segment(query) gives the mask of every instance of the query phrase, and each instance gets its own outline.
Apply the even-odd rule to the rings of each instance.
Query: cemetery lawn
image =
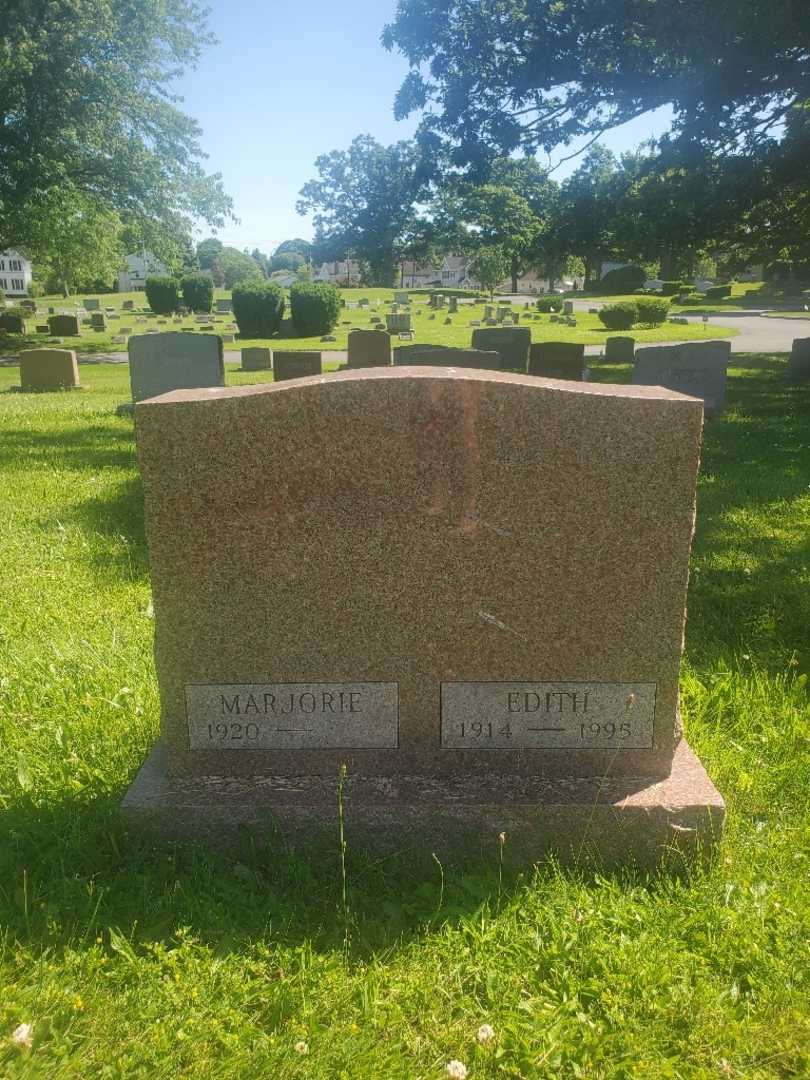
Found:
[[[300,1078],[308,1080],[442,1080],[447,1062],[457,1058],[477,1078],[641,1078],[645,1080],[802,1078],[810,1075],[810,719],[810,387],[785,384],[785,356],[733,355],[726,415],[705,427],[682,688],[685,731],[728,804],[728,828],[714,865],[683,864],[677,872],[540,867],[499,879],[498,845],[465,869],[438,865],[429,852],[372,860],[350,846],[347,855],[347,913],[342,905],[339,847],[297,856],[246,842],[230,863],[195,846],[167,847],[121,824],[116,808],[159,732],[148,568],[131,420],[115,418],[115,406],[129,396],[126,366],[83,366],[81,392],[16,394],[17,369],[0,369],[0,556],[4,570],[0,617],[0,1076],[11,1078]],[[627,381],[629,367],[596,365],[594,380]],[[33,1025],[31,1049],[19,1048],[9,1036],[22,1023]],[[485,1022],[494,1028],[494,1041],[480,1046],[475,1034]]]
[[[332,332],[333,342],[323,342],[320,335],[307,338],[277,336],[271,339],[236,339],[225,344],[225,351],[236,351],[244,347],[265,346],[282,349],[346,350],[348,332],[353,327],[372,329],[371,317],[381,318],[383,327],[388,302],[393,299],[393,290],[379,289],[341,291],[344,298],[353,303],[365,296],[376,307],[343,309],[340,321]],[[95,332],[88,326],[80,326],[80,337],[65,337],[59,346],[88,354],[126,352],[126,345],[112,341],[120,326],[132,326],[134,334],[149,330],[174,331],[193,326],[195,333],[204,332],[191,316],[174,323],[169,317],[164,325],[152,314],[145,323],[137,324],[134,319],[145,316],[142,311],[127,312],[120,307],[125,300],[131,300],[140,307],[146,303],[143,293],[107,294],[101,297],[102,306],[114,307],[122,318],[107,321],[107,331]],[[445,326],[446,310],[437,312],[433,320],[425,296],[420,298],[414,293],[412,320],[415,333],[414,342],[469,347],[473,331],[469,321],[484,320],[484,301],[462,305],[450,324]],[[515,303],[512,307],[522,325],[529,325],[534,341],[554,340],[600,345],[616,331],[607,331],[596,315],[577,313],[577,328],[551,322],[550,314],[538,314],[538,320],[525,320],[523,304]],[[640,344],[663,341],[699,340],[704,338],[733,337],[739,332],[733,328],[713,326],[708,330],[701,324],[685,326],[665,324],[652,328],[634,328],[631,332]],[[0,356],[16,355],[21,349],[46,346],[51,340],[48,335],[13,335],[0,333]],[[55,298],[38,299],[41,314],[28,320],[29,329],[41,318],[46,320],[48,307],[75,309],[75,299],[68,302]],[[232,315],[222,315],[212,329],[216,334],[237,333],[236,328],[228,329]],[[229,295],[225,290],[216,290],[215,299]],[[393,344],[400,344],[396,336]]]

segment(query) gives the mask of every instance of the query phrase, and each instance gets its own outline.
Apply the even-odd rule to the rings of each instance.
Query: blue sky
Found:
[[[315,175],[314,160],[319,154],[347,146],[355,135],[369,133],[384,144],[412,136],[418,120],[394,121],[392,101],[408,66],[399,54],[386,52],[378,42],[383,27],[394,12],[395,0],[306,0],[299,4],[269,0],[211,0],[210,24],[220,43],[204,52],[199,67],[179,81],[176,88],[183,98],[182,108],[201,123],[208,171],[221,173],[241,223],[230,223],[217,235],[226,243],[269,251],[287,237],[312,235],[311,222],[294,211],[297,194],[304,183]],[[667,127],[665,116],[642,117],[602,140],[618,152],[630,148]],[[575,160],[553,174],[560,179],[577,166]]]

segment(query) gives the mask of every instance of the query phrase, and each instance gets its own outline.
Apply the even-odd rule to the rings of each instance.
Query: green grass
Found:
[[[810,319],[810,312],[804,310],[799,311],[773,311],[764,313],[766,317],[790,318],[797,319]]]
[[[116,808],[159,730],[148,571],[131,421],[114,417],[115,405],[128,396],[126,366],[84,367],[82,393],[12,394],[17,371],[0,368],[0,547],[5,585],[0,594],[0,1073],[10,1078],[262,1078],[440,1080],[449,1059],[460,1058],[477,1078],[753,1078],[810,1076],[810,707],[810,387],[784,383],[785,357],[734,355],[726,415],[705,427],[682,690],[686,732],[728,802],[728,830],[714,865],[667,873],[561,871],[549,864],[507,879],[498,903],[498,854],[462,869],[438,866],[430,857],[374,860],[348,849],[349,951],[345,959],[339,850],[299,857],[245,846],[235,864],[193,847],[166,848],[122,827]],[[7,1038],[21,1021],[34,1024],[33,1050],[20,1051]],[[622,382],[630,369],[602,365],[593,378]],[[494,1044],[480,1048],[474,1034],[484,1021],[496,1029]]]
[[[384,320],[386,309],[384,302],[393,298],[393,290],[378,289],[341,291],[349,302],[364,297],[379,305],[368,309],[345,309],[334,332],[335,343],[323,343],[320,336],[305,338],[239,339],[225,345],[226,350],[235,351],[243,347],[266,345],[276,348],[346,350],[348,331],[353,327],[370,328],[373,315]],[[469,325],[471,321],[483,319],[484,303],[461,305],[459,314],[452,316],[440,311],[432,320],[426,297],[414,298],[412,317],[416,343],[469,346],[473,330]],[[513,309],[520,317],[521,323],[530,326],[534,341],[554,340],[600,345],[614,332],[607,331],[596,316],[577,312],[577,328],[551,323],[549,315],[540,315],[538,321],[523,320],[524,306],[516,304]],[[736,336],[736,329],[714,326],[708,331],[702,325],[676,326],[667,324],[654,328],[636,328],[632,332],[640,343]],[[125,351],[126,345],[112,343],[116,322],[108,322],[108,332],[96,332],[82,325],[80,337],[63,339],[64,345],[81,353],[104,353]],[[136,334],[151,329],[171,331],[195,325],[195,333],[202,332],[192,318],[185,318],[179,325],[170,320],[162,326],[155,317],[143,325],[133,322],[139,313],[122,312],[122,318],[116,325],[132,325]],[[0,332],[0,355],[18,353],[22,348],[39,346],[48,343],[48,335],[4,335]],[[121,310],[123,300],[132,299],[139,305],[146,304],[142,293],[104,295],[101,304]],[[51,298],[37,301],[41,311],[47,312],[48,306],[73,306]],[[215,326],[215,332],[226,333],[233,316],[225,315]],[[224,290],[217,290],[216,296],[228,296]],[[453,320],[449,326],[443,322],[448,316]]]

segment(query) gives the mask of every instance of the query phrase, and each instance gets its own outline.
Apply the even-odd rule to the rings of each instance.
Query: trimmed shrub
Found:
[[[0,316],[0,332],[20,334],[25,333],[24,313],[20,307],[11,307],[5,309]]]
[[[191,312],[202,313],[210,313],[213,307],[213,298],[214,290],[213,279],[206,274],[198,273],[185,276],[181,282],[181,286],[184,304]]]
[[[673,280],[671,281],[662,281],[660,292],[662,296],[675,296],[683,290],[685,283],[679,280]]]
[[[688,295],[696,291],[696,286],[693,284],[683,284],[680,290],[680,295]]]
[[[327,334],[338,322],[340,315],[340,294],[337,288],[328,283],[298,282],[291,286],[290,293],[291,314],[296,333],[304,337]]]
[[[601,308],[598,315],[599,319],[608,330],[624,330],[629,329],[638,321],[639,313],[636,302],[625,301],[610,305],[606,305]]]
[[[166,315],[174,313],[177,309],[179,298],[179,284],[176,279],[169,277],[151,276],[146,279],[145,288],[146,298],[150,308],[155,314]]]
[[[713,286],[707,289],[705,295],[707,301],[719,300],[731,297],[732,288],[730,284],[726,285]]]
[[[640,267],[629,265],[608,271],[601,279],[599,283],[600,291],[608,295],[618,295],[632,293],[641,288],[647,278],[646,274]]]
[[[280,285],[270,281],[253,279],[235,284],[232,291],[232,304],[234,317],[243,338],[264,338],[272,336],[279,330],[285,309],[285,295]]]
[[[28,288],[28,296],[34,299],[40,298],[45,295],[45,287],[40,281],[32,281]]]
[[[655,326],[665,322],[670,310],[671,301],[667,298],[639,297],[635,303],[638,313],[638,323]]]
[[[563,309],[563,299],[550,296],[539,298],[536,302],[536,307],[539,313],[560,313]]]
[[[704,304],[706,299],[704,295],[699,293],[692,293],[682,297],[681,302],[682,306],[699,306]]]

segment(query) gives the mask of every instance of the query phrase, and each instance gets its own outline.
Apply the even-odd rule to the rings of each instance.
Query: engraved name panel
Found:
[[[543,682],[455,682],[441,684],[441,747],[448,749],[537,749],[552,750],[589,749],[649,749],[653,747],[656,683]]]
[[[186,685],[185,692],[190,749],[234,751],[344,749],[396,749],[398,745],[399,712],[397,683],[314,683]]]

